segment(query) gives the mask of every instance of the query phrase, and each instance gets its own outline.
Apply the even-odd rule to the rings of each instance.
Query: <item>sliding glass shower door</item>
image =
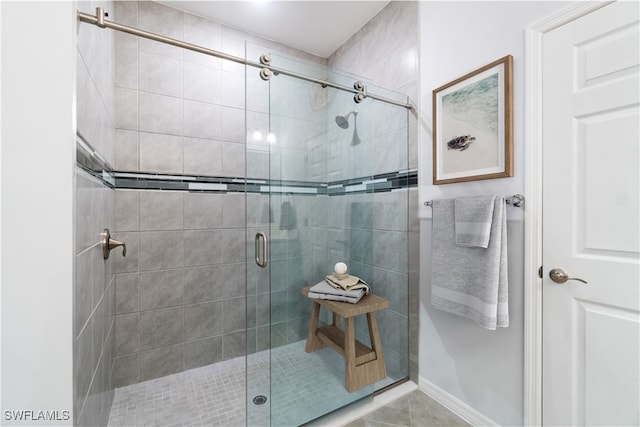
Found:
[[[247,244],[250,260],[247,269],[247,425],[295,426],[303,424],[358,400],[372,396],[374,391],[408,376],[407,245],[408,178],[407,173],[407,113],[404,108],[368,99],[359,104],[354,103],[352,94],[283,75],[273,76],[268,82],[261,80],[256,69],[247,68]],[[301,290],[324,280],[338,261],[346,263],[350,274],[360,277],[371,285],[373,292],[389,301],[390,307],[377,313],[387,373],[385,379],[349,392],[345,386],[345,362],[343,356],[329,346],[309,353],[305,348],[311,313],[312,302]],[[284,55],[271,53],[273,66],[350,86],[354,79],[329,72],[324,65],[298,61]],[[366,315],[355,317],[356,338],[367,346],[371,346]],[[256,58],[269,50],[256,46],[247,46],[248,59]],[[331,324],[331,313],[323,308],[320,312],[320,324]]]

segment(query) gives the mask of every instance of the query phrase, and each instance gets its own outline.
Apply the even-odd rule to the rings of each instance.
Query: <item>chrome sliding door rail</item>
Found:
[[[367,92],[361,82],[356,82],[355,88],[319,79],[276,67],[260,62],[253,61],[179,40],[118,23],[105,19],[108,15],[103,8],[97,6],[95,15],[91,15],[80,11],[77,12],[78,19],[83,22],[95,25],[101,28],[108,28],[152,40],[215,57],[264,70],[270,70],[271,73],[276,75],[281,74],[314,83],[319,84],[323,87],[331,87],[340,90],[353,93],[360,101],[366,98],[370,98],[402,107],[409,109],[414,107],[410,104],[403,103]]]
[[[134,27],[128,26],[104,19],[108,15],[103,8],[98,7],[96,10],[96,15],[92,15],[78,11],[78,15],[79,21],[95,25],[101,28],[108,28],[152,40],[182,48],[212,56],[239,63],[261,68],[263,67],[260,63],[246,60],[244,58],[238,57],[175,39],[158,34],[138,29]]]

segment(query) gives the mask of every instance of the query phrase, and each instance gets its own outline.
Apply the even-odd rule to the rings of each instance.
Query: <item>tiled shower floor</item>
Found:
[[[116,389],[108,426],[176,426],[180,425],[191,426],[227,426],[244,425],[245,417],[245,358],[237,358],[231,360]]]
[[[349,394],[344,388],[344,360],[329,347],[309,354],[304,351],[304,341],[273,349],[271,355],[271,385],[269,381],[269,355],[267,351],[249,356],[247,360],[242,357],[128,386],[116,390],[108,426],[260,426],[292,426],[299,425],[368,395],[372,392],[372,386]],[[249,403],[250,407],[248,424],[246,414],[247,397],[245,375],[248,364],[250,383]],[[258,406],[251,403],[251,398],[259,394],[267,396],[270,404]]]

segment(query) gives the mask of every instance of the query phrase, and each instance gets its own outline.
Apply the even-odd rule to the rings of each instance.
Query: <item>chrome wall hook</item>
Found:
[[[103,253],[103,259],[108,259],[110,255],[110,251],[117,247],[122,246],[124,251],[122,253],[123,257],[126,256],[126,243],[122,242],[112,239],[110,233],[109,229],[104,229],[102,234],[102,241],[101,241]]]

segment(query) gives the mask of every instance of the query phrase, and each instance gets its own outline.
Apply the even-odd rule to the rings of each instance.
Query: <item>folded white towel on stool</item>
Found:
[[[354,304],[360,301],[360,300],[366,293],[365,289],[360,289],[347,291],[340,289],[336,289],[324,281],[323,281],[309,288],[308,297],[314,299],[321,299],[348,302]]]
[[[432,268],[432,278],[431,289],[432,305],[438,309],[473,319],[484,328],[494,330],[498,327],[509,327],[508,307],[506,207],[504,197],[496,195],[495,199],[488,248],[456,246],[454,229],[455,215],[454,211],[455,201],[451,199],[433,201]]]
[[[492,220],[494,208],[495,196],[475,196],[471,197],[455,198],[455,234],[456,244],[460,246],[488,248],[489,244]]]

